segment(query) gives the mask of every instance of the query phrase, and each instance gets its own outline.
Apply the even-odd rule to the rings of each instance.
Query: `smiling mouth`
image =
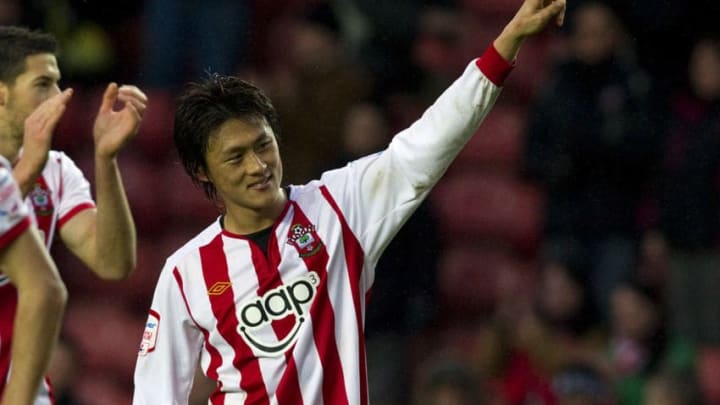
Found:
[[[272,175],[268,175],[262,180],[258,182],[253,183],[248,186],[249,189],[263,190],[269,187],[272,177]]]

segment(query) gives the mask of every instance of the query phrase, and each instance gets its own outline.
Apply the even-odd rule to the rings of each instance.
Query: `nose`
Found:
[[[249,159],[249,165],[250,163],[249,171],[253,173],[262,173],[267,169],[267,165],[257,153],[251,153],[251,159]]]

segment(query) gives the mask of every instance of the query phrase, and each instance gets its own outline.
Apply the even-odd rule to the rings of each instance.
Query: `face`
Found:
[[[571,45],[577,58],[581,61],[589,65],[594,65],[603,61],[610,57],[618,45],[620,33],[618,28],[610,11],[603,6],[597,5],[589,5],[578,10],[575,16],[575,21],[576,27],[571,39]]]
[[[582,308],[583,293],[580,288],[570,277],[567,273],[569,270],[556,263],[548,263],[544,269],[541,282],[540,304],[545,312],[554,319],[561,320],[569,318]]]
[[[720,52],[715,44],[711,42],[701,42],[695,46],[691,55],[689,67],[690,82],[693,89],[697,95],[703,99],[710,101],[720,98]]]
[[[26,69],[18,76],[13,84],[1,83],[4,97],[4,102],[0,111],[0,120],[5,128],[0,136],[4,150],[9,140],[17,144],[18,149],[22,143],[24,121],[41,103],[60,92],[59,86],[60,74],[56,58],[53,54],[37,54],[26,57]],[[17,153],[17,149],[12,152]]]
[[[620,286],[612,293],[611,300],[612,321],[616,334],[627,337],[640,340],[646,338],[653,330],[657,323],[657,308],[650,302],[633,289],[626,286]]]
[[[275,135],[264,118],[252,120],[229,119],[209,138],[206,156],[207,172],[200,176],[200,180],[209,181],[216,187],[218,196],[223,199],[230,219],[266,217],[274,220],[284,206],[285,200],[280,187],[282,176],[282,165]]]

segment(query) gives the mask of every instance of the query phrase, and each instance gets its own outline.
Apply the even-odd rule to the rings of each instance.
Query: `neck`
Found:
[[[280,191],[279,196],[273,204],[267,207],[260,209],[255,209],[244,207],[227,207],[224,223],[224,228],[228,231],[236,234],[245,235],[257,232],[272,226],[283,211],[287,202],[287,198],[284,191]]]

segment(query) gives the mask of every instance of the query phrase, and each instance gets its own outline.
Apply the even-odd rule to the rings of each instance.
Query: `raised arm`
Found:
[[[416,122],[395,136],[386,151],[351,163],[346,170],[328,172],[322,179],[344,212],[353,213],[348,215],[351,228],[357,233],[369,261],[376,259],[392,236],[437,182],[469,139],[476,133],[485,116],[490,112],[500,92],[503,81],[512,68],[512,63],[525,39],[541,30],[551,21],[562,22],[565,8],[565,0],[556,0],[543,4],[543,0],[526,0],[515,15],[481,57],[469,64],[463,74],[441,94]],[[494,136],[490,133],[480,136]]]
[[[558,26],[562,25],[564,21],[566,2],[565,0],[525,0],[515,15],[496,39],[493,44],[495,48],[502,57],[508,61],[512,61],[516,58],[521,46],[525,39],[541,31],[550,21],[554,20]]]
[[[135,86],[119,86],[112,82],[106,89],[94,126],[95,156],[95,180],[97,208],[83,211],[67,222],[61,229],[61,236],[66,245],[92,269],[100,278],[113,279],[122,279],[127,277],[136,266],[136,230],[123,184],[117,160],[117,155],[124,145],[136,135],[147,104],[147,96]],[[117,101],[124,105],[120,110],[114,111],[113,106]]]

